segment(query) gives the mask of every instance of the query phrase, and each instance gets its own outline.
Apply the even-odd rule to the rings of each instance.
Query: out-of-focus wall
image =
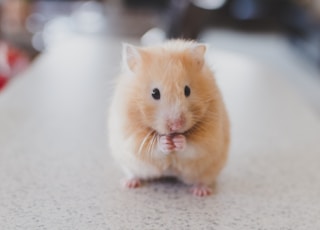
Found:
[[[313,7],[318,17],[320,17],[320,1],[318,0],[313,0],[312,3],[312,5],[315,7]]]
[[[31,0],[0,0],[0,42],[5,41],[9,43],[14,47],[16,47],[27,52],[29,57],[33,57],[38,53],[31,47],[31,34],[26,28],[26,23],[28,18],[32,11],[33,5]]]
[[[2,32],[9,35],[25,32],[25,22],[27,18],[31,11],[31,6],[28,1],[18,0],[2,0],[1,3],[1,13],[0,17],[1,23],[0,27]]]

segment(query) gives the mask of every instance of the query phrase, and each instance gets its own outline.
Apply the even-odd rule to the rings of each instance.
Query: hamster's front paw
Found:
[[[177,151],[183,151],[185,149],[186,145],[186,137],[184,135],[181,134],[174,136],[172,139],[174,146],[174,150]]]
[[[175,149],[175,146],[170,136],[168,136],[162,135],[164,136],[160,136],[158,144],[160,151],[167,154],[171,152]]]

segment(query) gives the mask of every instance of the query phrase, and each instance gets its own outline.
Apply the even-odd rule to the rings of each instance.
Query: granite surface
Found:
[[[212,62],[230,114],[232,125],[232,144],[228,163],[215,186],[213,195],[206,198],[199,198],[191,195],[188,187],[174,180],[159,180],[133,191],[124,190],[120,185],[122,174],[108,154],[105,128],[106,110],[112,90],[112,83],[119,68],[120,52],[120,42],[89,37],[77,37],[57,46],[40,56],[29,70],[14,80],[0,96],[0,229],[8,230],[13,229],[29,230],[44,229],[179,229],[294,229],[320,229],[320,120],[308,106],[278,73],[260,63],[240,55],[212,49],[207,56]]]

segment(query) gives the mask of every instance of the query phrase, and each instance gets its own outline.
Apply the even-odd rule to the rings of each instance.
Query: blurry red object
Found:
[[[8,78],[2,75],[0,75],[0,90],[5,87],[8,81]]]
[[[0,90],[3,89],[10,79],[23,70],[28,66],[29,62],[29,60],[26,54],[18,49],[4,42],[0,42]]]
[[[15,63],[17,63],[21,57],[21,52],[20,52],[17,50],[13,48],[9,49],[8,48],[7,57],[7,61],[10,67],[14,67]]]

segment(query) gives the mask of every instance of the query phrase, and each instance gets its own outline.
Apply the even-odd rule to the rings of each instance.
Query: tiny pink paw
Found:
[[[165,136],[160,136],[159,141],[159,147],[160,151],[162,151],[164,153],[168,153],[172,152],[175,148],[175,146],[173,142],[172,141],[170,136],[167,136],[163,135]]]
[[[131,189],[141,187],[142,184],[140,179],[134,178],[130,179],[127,179],[124,184],[125,187]]]
[[[196,186],[192,188],[192,191],[193,195],[202,197],[204,196],[208,196],[212,194],[212,190],[208,187],[204,186]]]
[[[174,150],[179,151],[183,151],[185,149],[186,145],[186,140],[185,136],[180,134],[181,135],[177,135],[172,138],[172,139],[174,146]]]

